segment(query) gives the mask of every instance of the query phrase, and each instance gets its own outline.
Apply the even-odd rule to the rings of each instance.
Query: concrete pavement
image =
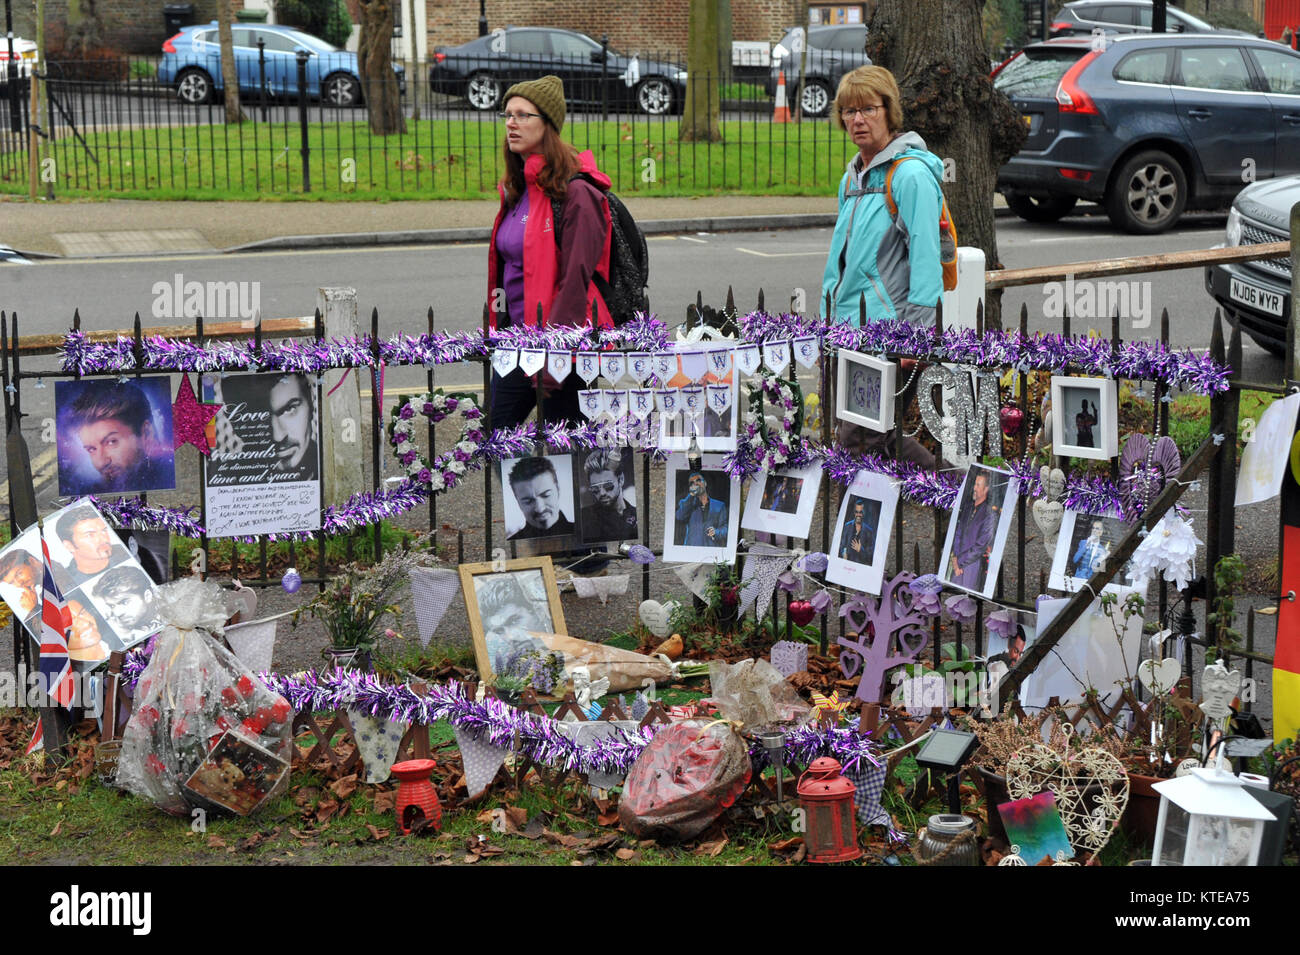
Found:
[[[485,241],[498,205],[492,200],[410,200],[387,202],[343,201],[252,201],[196,202],[129,200],[31,202],[0,196],[0,243],[37,255],[88,257],[165,252],[242,251],[270,248],[305,248]],[[649,198],[619,193],[646,234],[823,227],[834,223],[836,204],[834,196],[823,197],[726,195],[680,198]],[[1005,212],[1005,205],[998,195],[994,206]]]

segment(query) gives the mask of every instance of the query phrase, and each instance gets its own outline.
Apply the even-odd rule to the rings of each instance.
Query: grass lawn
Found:
[[[591,149],[618,193],[684,196],[723,192],[827,195],[835,189],[853,150],[850,140],[822,120],[795,125],[746,120],[722,123],[722,143],[679,143],[677,119],[640,117],[627,121],[572,121],[564,136],[579,149]],[[84,131],[94,161],[71,136],[62,138],[52,146],[58,174],[57,195],[163,199],[229,199],[304,196],[300,128],[295,124],[248,122],[234,128],[223,125]],[[406,134],[387,137],[372,136],[365,122],[311,124],[308,137],[312,199],[393,199],[492,198],[501,168],[500,124],[459,120],[408,121]],[[26,193],[26,163],[0,161],[0,192]]]

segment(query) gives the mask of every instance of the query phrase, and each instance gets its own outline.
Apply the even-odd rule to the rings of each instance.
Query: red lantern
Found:
[[[433,759],[416,759],[397,763],[392,766],[392,773],[399,781],[395,807],[398,826],[404,835],[409,835],[420,818],[427,820],[429,826],[435,830],[440,829],[441,808],[436,792],[429,778],[436,764]]]
[[[822,757],[813,761],[805,773],[800,777],[797,790],[805,816],[806,830],[804,839],[807,850],[807,861],[814,863],[830,863],[850,861],[863,856],[857,844],[857,833],[853,807],[854,785],[840,773],[841,766],[834,758]]]

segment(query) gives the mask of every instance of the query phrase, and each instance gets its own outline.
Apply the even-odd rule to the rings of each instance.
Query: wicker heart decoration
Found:
[[[1028,797],[1050,789],[1055,795],[1055,803],[1075,852],[1087,851],[1095,855],[1107,844],[1127,805],[1129,793],[1128,776],[1121,763],[1112,755],[1097,748],[1086,748],[1062,754],[1045,746],[1035,745],[1014,754],[1008,762],[1006,773],[1008,793],[1012,800]]]

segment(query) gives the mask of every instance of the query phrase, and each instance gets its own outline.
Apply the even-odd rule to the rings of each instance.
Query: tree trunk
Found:
[[[719,41],[722,10],[720,0],[690,0],[688,52],[688,73],[686,98],[679,136],[680,141],[721,141],[719,124],[720,110]]]
[[[358,69],[361,76],[371,132],[377,135],[405,133],[406,129],[396,77],[391,63],[391,42],[394,26],[394,15],[390,0],[358,0],[361,25],[358,55]],[[419,77],[410,77],[410,82],[419,82]]]
[[[960,244],[984,250],[989,268],[999,268],[993,202],[997,171],[1022,145],[1027,131],[1008,98],[994,91],[989,76],[989,60],[983,45],[981,23],[983,0],[880,0],[868,24],[867,52],[875,64],[890,68],[898,81],[903,99],[904,127],[920,134],[931,151],[945,160],[944,193],[954,218]],[[1001,328],[1000,296],[991,292],[986,302],[986,328]]]
[[[225,121],[229,124],[239,124],[244,118],[240,106],[238,76],[233,50],[232,15],[230,0],[218,0],[217,6],[222,79],[224,90]]]
[[[413,120],[418,122],[420,118],[419,98],[420,82],[419,35],[427,29],[426,24],[419,24],[420,32],[417,33],[416,0],[409,0],[409,32],[411,49],[410,68],[407,73],[410,92],[413,100]]]

